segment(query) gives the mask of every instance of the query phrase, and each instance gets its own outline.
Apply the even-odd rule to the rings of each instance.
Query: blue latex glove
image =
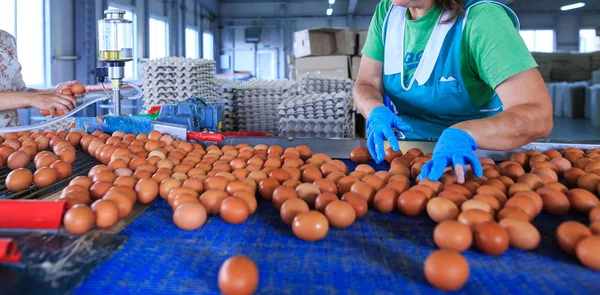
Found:
[[[438,181],[443,174],[446,167],[454,167],[459,183],[464,182],[464,174],[466,170],[465,164],[470,164],[474,174],[478,177],[482,177],[482,166],[477,157],[475,157],[474,152],[477,148],[477,144],[473,138],[466,132],[462,130],[454,128],[448,128],[440,136],[434,149],[432,159],[423,166],[421,170],[420,179],[429,179],[432,181]]]
[[[380,106],[373,109],[369,115],[366,126],[367,128],[367,143],[368,149],[375,162],[380,163],[384,161],[385,154],[384,147],[384,137],[387,139],[392,149],[396,152],[400,149],[397,137],[394,133],[392,126],[403,132],[409,132],[413,129],[399,117],[392,113],[390,109],[384,106]]]

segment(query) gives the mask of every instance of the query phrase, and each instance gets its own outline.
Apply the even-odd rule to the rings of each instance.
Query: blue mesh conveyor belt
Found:
[[[180,230],[172,223],[172,212],[166,201],[160,200],[123,231],[130,239],[112,257],[103,263],[75,290],[75,294],[218,294],[217,273],[224,260],[233,255],[241,254],[249,257],[257,263],[260,273],[260,281],[257,294],[397,294],[401,293],[418,294],[439,292],[427,283],[423,274],[422,263],[435,248],[432,235],[435,224],[427,217],[408,218],[397,213],[383,214],[372,211],[347,229],[331,229],[325,239],[312,243],[295,238],[290,227],[282,222],[276,209],[269,202],[260,202],[257,212],[241,225],[225,224],[219,216],[211,217],[201,229],[189,232]],[[557,245],[554,232],[560,222],[569,219],[586,220],[582,217],[570,216],[556,218],[542,214],[533,222],[543,235],[541,247],[531,253],[513,249],[498,257],[484,255],[473,248],[465,253],[471,268],[471,276],[461,293],[486,294],[600,294],[600,273],[583,267],[576,259],[563,253]]]

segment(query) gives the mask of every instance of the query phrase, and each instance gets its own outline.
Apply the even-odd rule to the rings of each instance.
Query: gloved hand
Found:
[[[442,134],[438,140],[433,152],[432,159],[423,166],[421,170],[420,179],[429,179],[433,181],[439,180],[443,174],[446,167],[454,167],[458,182],[463,184],[466,170],[465,164],[470,164],[474,174],[478,177],[482,177],[483,172],[482,167],[477,157],[475,157],[474,152],[477,148],[477,144],[473,138],[466,132],[462,130],[454,128],[448,128]]]
[[[383,162],[385,156],[384,145],[384,137],[387,139],[392,149],[396,152],[400,149],[397,138],[392,128],[395,127],[403,132],[409,132],[413,129],[399,117],[391,112],[391,110],[384,106],[380,106],[373,109],[369,115],[366,126],[367,128],[367,143],[368,149],[371,155],[376,162],[379,163]]]

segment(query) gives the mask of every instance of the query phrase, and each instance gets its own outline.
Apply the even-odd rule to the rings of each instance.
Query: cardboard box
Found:
[[[351,60],[350,56],[342,55],[334,55],[330,56],[323,56],[311,57],[297,58],[296,61],[297,78],[301,78],[305,74],[310,73],[314,73],[329,77],[350,78],[351,72]]]
[[[361,61],[361,57],[359,56],[353,56],[352,59],[351,68],[352,66],[351,74],[351,78],[352,80],[356,80],[357,78],[360,65]]]
[[[362,50],[366,42],[368,31],[358,31],[357,33],[358,37],[357,53],[359,56],[362,56]]]
[[[310,56],[341,55],[353,55],[356,49],[356,41],[354,33],[347,29],[313,29],[309,30],[305,30],[294,32],[294,55],[298,58]]]
[[[336,47],[334,54],[341,55],[354,55],[356,50],[356,37],[354,32],[350,30],[341,30],[335,33]]]

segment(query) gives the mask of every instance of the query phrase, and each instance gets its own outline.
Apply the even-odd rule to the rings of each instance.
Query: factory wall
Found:
[[[285,56],[293,52],[293,32],[297,30],[325,27],[347,27],[358,30],[367,30],[378,0],[359,0],[352,17],[348,17],[348,0],[339,0],[333,5],[334,13],[330,18],[326,16],[327,1],[310,1],[283,3],[269,2],[236,3],[230,0],[220,3],[221,36],[220,51],[224,58],[230,61],[229,67],[220,70],[224,73],[239,72],[250,72],[257,75],[255,67],[256,62],[254,44],[244,42],[244,27],[263,27],[260,44],[258,42],[258,52],[268,49],[278,51],[279,61],[279,78],[287,77],[287,70]],[[583,10],[570,12],[545,13],[517,12],[521,22],[522,29],[555,29],[556,50],[575,51],[579,50],[579,30],[585,28],[593,28],[599,25],[600,12]],[[282,29],[284,37],[274,38],[281,34]]]

